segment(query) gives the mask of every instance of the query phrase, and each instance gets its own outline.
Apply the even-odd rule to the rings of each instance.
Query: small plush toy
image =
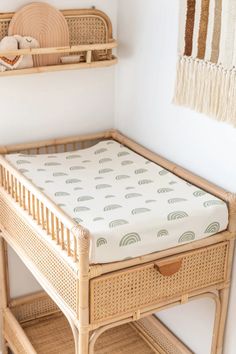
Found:
[[[11,70],[16,69],[19,65],[23,58],[23,56],[17,56],[19,55],[15,56],[0,56],[0,72],[2,72],[6,70]],[[14,51],[18,49],[18,44],[17,39],[11,36],[7,36],[3,38],[0,43],[0,51]]]
[[[17,35],[14,36],[14,37],[18,42],[18,49],[37,48],[39,47],[39,43],[35,38],[31,37],[24,37]],[[19,64],[18,69],[29,68],[33,67],[33,60],[32,55],[24,55],[23,58]]]
[[[14,51],[18,49],[36,48],[40,46],[37,40],[31,37],[24,37],[17,35],[13,36],[7,36],[2,39],[0,43],[0,51]],[[8,56],[0,56],[0,72],[2,72],[6,70],[11,70],[18,69],[29,68],[33,67],[33,60],[32,55],[20,55],[12,56],[6,55]]]

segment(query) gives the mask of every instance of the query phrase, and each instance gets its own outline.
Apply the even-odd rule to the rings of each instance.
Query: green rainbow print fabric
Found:
[[[227,228],[228,220],[228,212],[226,204],[221,200],[190,184],[154,163],[135,153],[126,147],[112,140],[106,140],[86,149],[63,153],[35,155],[13,154],[5,157],[27,178],[52,200],[77,223],[89,229],[91,236],[90,263],[102,263],[113,262],[136,257],[166,249],[211,236]]]

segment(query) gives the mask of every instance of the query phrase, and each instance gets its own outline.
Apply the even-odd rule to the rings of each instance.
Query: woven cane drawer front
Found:
[[[33,232],[31,228],[17,215],[15,211],[8,206],[7,203],[0,198],[0,222],[5,228],[11,236],[12,240],[16,246],[23,250],[27,256],[34,264],[42,275],[46,278],[69,307],[76,313],[77,283],[76,274],[48,247],[45,244],[40,238],[40,236]]]
[[[151,263],[108,274],[92,280],[90,292],[91,318],[90,316],[91,323],[97,323],[113,317],[132,313],[145,307],[157,304],[170,298],[177,298],[184,294],[216,284],[223,282],[226,278],[226,267],[228,248],[228,242],[224,242],[206,248],[186,253],[168,258],[168,262],[174,262],[181,258],[182,265],[176,273],[170,276],[162,275],[155,267],[155,263]]]

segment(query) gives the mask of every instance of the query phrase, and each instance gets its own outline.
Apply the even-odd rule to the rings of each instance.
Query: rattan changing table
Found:
[[[184,345],[152,315],[160,310],[205,297],[212,299],[217,304],[211,354],[222,353],[224,332],[229,294],[232,263],[236,231],[236,197],[151,152],[113,130],[96,134],[15,146],[1,147],[0,152],[1,183],[0,192],[0,222],[1,236],[0,240],[1,262],[1,308],[3,327],[3,354],[8,345],[16,353],[56,353],[105,354],[128,353],[146,354],[157,353],[188,354],[192,352]],[[104,139],[113,139],[186,180],[227,202],[229,210],[229,222],[227,230],[204,239],[143,256],[119,262],[93,265],[89,264],[89,231],[78,225],[28,180],[9,164],[3,154],[18,152],[28,154],[53,153],[81,149],[91,146]],[[17,299],[9,299],[6,243],[13,248],[43,287],[46,292]],[[74,238],[73,247],[69,241]],[[113,301],[106,301],[109,296]]]

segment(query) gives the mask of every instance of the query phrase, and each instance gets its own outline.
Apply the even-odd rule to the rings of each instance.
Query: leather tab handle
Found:
[[[184,260],[180,259],[179,260],[172,262],[164,262],[166,263],[159,261],[161,262],[156,262],[154,263],[154,267],[164,276],[171,276],[175,274],[181,269],[183,261]]]

